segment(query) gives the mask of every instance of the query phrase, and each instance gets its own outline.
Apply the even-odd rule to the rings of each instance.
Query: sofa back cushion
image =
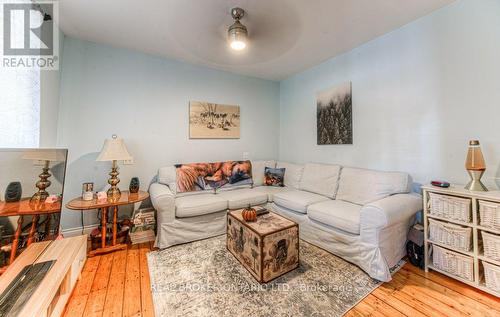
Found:
[[[227,162],[201,163],[177,164],[177,165],[160,168],[157,182],[167,185],[176,196],[180,196],[184,194],[189,194],[213,192],[216,190],[223,190],[246,187],[251,187],[252,181],[252,167],[250,161],[225,161]]]
[[[341,172],[338,192],[336,198],[337,199],[357,204],[362,205],[381,199],[394,194],[410,192],[411,184],[411,178],[407,173],[399,172],[388,172],[344,167]]]
[[[297,189],[299,188],[299,184],[302,176],[304,166],[302,165],[295,164],[284,162],[278,162],[277,164],[277,168],[285,168],[284,185],[288,187],[291,187]]]
[[[173,194],[177,197],[181,197],[191,195],[211,193],[215,193],[215,189],[207,189],[202,191],[178,192],[177,189],[177,181],[176,183],[177,175],[176,177],[177,170],[176,166],[172,165],[172,166],[163,167],[159,169],[158,176],[158,182],[162,184],[167,185]]]
[[[259,160],[257,161],[251,161],[252,169],[253,186],[255,187],[264,185],[264,177],[265,167],[274,168],[275,168],[276,164],[276,161],[272,160]]]
[[[299,189],[322,195],[334,199],[337,192],[341,166],[337,165],[310,163],[305,164],[299,185]]]
[[[172,166],[163,167],[159,169],[158,174],[158,182],[162,184],[167,185],[174,194],[176,193],[176,170],[175,166],[171,165]]]
[[[209,189],[216,190],[228,187],[238,187],[242,185],[250,186],[252,183],[252,170],[250,161],[227,161],[223,162],[203,163],[176,164],[176,172],[177,192],[183,192],[204,191]]]
[[[264,184],[267,186],[284,187],[284,177],[286,169],[284,168],[274,168],[266,167],[265,170],[265,177]]]

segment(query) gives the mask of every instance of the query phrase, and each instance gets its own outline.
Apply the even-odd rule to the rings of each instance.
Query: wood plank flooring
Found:
[[[474,316],[491,316],[500,317],[500,299],[436,272],[426,273],[408,263],[400,271],[395,274],[392,281],[383,284],[347,313],[346,316]]]
[[[88,258],[80,278],[66,307],[64,315],[68,317],[109,316],[141,316],[145,317],[154,316],[153,303],[150,288],[150,283],[146,257],[146,253],[152,249],[152,244],[147,243],[131,246],[127,249],[99,256]]]
[[[346,316],[430,316],[482,316],[500,317],[500,299],[436,272],[427,273],[407,263],[394,277],[391,282],[383,284],[364,299],[346,314]],[[146,255],[153,247],[149,244],[131,246],[125,250],[88,259],[65,311],[65,316],[77,317],[88,316],[154,316],[153,306]]]

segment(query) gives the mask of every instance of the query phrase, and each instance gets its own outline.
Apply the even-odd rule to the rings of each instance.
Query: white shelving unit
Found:
[[[424,234],[425,270],[427,273],[429,269],[436,271],[467,284],[499,297],[500,293],[486,287],[484,280],[482,262],[486,262],[496,265],[500,267],[500,261],[496,261],[483,256],[482,242],[480,232],[485,231],[500,236],[500,230],[480,226],[479,217],[479,201],[484,201],[500,203],[500,191],[479,192],[475,192],[464,189],[464,186],[457,185],[453,185],[446,189],[428,185],[422,187],[423,191],[424,219]],[[429,218],[453,224],[472,228],[472,236],[473,242],[471,251],[464,251],[442,243],[434,242],[429,239]],[[470,281],[443,270],[437,268],[432,265],[432,254],[430,254],[430,245],[435,245],[473,258],[474,268],[474,280]],[[431,193],[450,196],[454,197],[470,199],[471,204],[472,222],[464,222],[437,216],[430,214],[430,201],[429,194]]]

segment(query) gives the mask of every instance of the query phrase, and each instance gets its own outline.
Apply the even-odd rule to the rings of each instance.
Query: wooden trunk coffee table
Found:
[[[259,283],[266,283],[298,267],[299,263],[299,231],[298,224],[277,214],[272,212],[259,216],[255,222],[246,222],[242,217],[242,209],[229,212],[227,216],[227,235],[226,244],[227,248],[251,274]]]

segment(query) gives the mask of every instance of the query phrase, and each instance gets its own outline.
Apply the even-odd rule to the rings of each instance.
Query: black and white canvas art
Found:
[[[323,91],[317,93],[317,145],[342,144],[353,144],[352,113],[352,99],[351,82],[347,82]]]

